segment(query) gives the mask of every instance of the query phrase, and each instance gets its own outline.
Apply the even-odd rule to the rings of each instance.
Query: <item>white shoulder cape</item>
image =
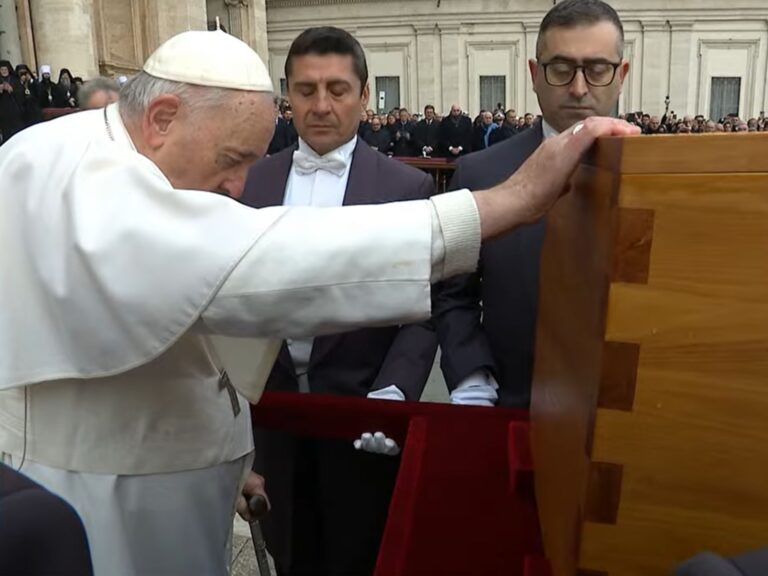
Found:
[[[259,236],[285,213],[281,207],[255,211],[221,195],[197,191],[175,190],[152,161],[134,151],[122,126],[112,126],[115,142],[107,135],[103,110],[78,113],[27,129],[0,149],[0,378],[0,389],[70,378],[96,378],[122,373],[158,357],[194,324],[229,274]],[[116,107],[110,107],[110,118],[118,118]]]

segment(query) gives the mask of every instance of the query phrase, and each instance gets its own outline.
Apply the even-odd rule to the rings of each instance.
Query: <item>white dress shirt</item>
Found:
[[[353,154],[357,141],[356,135],[349,142],[323,156],[318,155],[303,139],[299,138],[297,151],[321,162],[323,158],[334,156],[339,157],[344,161],[345,167],[341,175],[320,168],[310,173],[299,170],[294,162],[288,177],[284,199],[284,206],[338,207],[343,205]],[[294,366],[298,380],[300,392],[309,393],[308,370],[314,338],[304,338],[302,339],[287,339],[287,344]]]

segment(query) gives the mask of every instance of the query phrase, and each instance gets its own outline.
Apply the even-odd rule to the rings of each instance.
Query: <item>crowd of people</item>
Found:
[[[49,65],[41,65],[37,75],[27,64],[20,64],[14,67],[11,62],[4,60],[0,62],[0,145],[20,130],[45,120],[45,109],[89,109],[102,107],[118,98],[120,84],[127,79],[121,76],[117,81],[100,77],[85,82],[82,77],[73,75],[68,68],[62,68],[59,72],[57,81],[52,80],[52,71]]]
[[[530,129],[541,119],[530,112],[518,115],[515,109],[504,110],[500,102],[493,111],[483,110],[473,119],[457,104],[453,105],[448,116],[439,115],[433,105],[426,105],[422,114],[409,112],[407,108],[394,108],[387,113],[377,113],[371,109],[362,112],[357,136],[372,148],[389,156],[400,157],[437,157],[454,158],[492,146]],[[764,112],[757,118],[742,120],[735,113],[715,121],[702,115],[677,117],[674,111],[666,113],[661,117],[640,111],[627,114],[619,114],[620,118],[640,127],[643,134],[690,134],[724,132],[763,132],[768,128]],[[275,135],[270,146],[270,155],[295,144],[299,138],[293,123],[293,111],[287,98],[276,98],[279,114]]]

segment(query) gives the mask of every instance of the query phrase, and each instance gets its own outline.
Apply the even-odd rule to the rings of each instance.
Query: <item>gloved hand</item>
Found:
[[[355,449],[373,453],[394,456],[400,454],[400,448],[394,440],[389,438],[382,432],[378,431],[373,434],[367,432],[361,435],[361,438],[354,441],[354,445]]]
[[[450,395],[452,404],[483,406],[494,406],[498,398],[498,385],[493,376],[485,370],[478,370],[463,380]]]

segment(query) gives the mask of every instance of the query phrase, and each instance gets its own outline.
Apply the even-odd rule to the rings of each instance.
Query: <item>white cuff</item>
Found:
[[[494,406],[498,398],[497,390],[498,385],[493,376],[484,370],[477,370],[464,379],[453,391],[450,395],[452,404],[487,406]]]
[[[371,399],[404,401],[406,399],[402,391],[396,385],[391,385],[379,390],[374,390],[368,393],[367,398]]]
[[[441,194],[434,196],[430,199],[434,207],[442,233],[444,248],[444,254],[442,271],[437,271],[438,278],[433,280],[441,280],[458,274],[474,272],[478,262],[481,243],[481,230],[479,213],[472,193],[465,189],[459,191]]]

